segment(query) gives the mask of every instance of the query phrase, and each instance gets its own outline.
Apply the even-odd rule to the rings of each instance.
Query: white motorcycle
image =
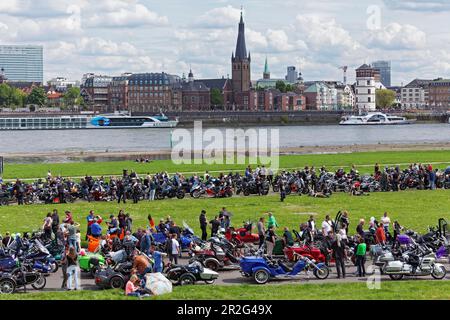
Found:
[[[446,275],[446,270],[443,264],[437,263],[435,262],[436,260],[435,254],[430,254],[421,256],[405,253],[402,260],[386,261],[381,273],[387,274],[393,280],[401,280],[405,276],[427,276],[431,275],[435,279],[443,279]]]

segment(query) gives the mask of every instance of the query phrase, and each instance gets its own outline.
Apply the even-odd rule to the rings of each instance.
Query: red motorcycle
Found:
[[[298,246],[286,247],[283,250],[285,256],[289,261],[293,262],[297,260],[298,258],[295,254],[307,257],[310,259],[314,259],[315,261],[319,263],[321,262],[325,262],[325,257],[321,252],[319,248],[307,246],[308,245],[302,245]]]
[[[241,228],[236,229],[232,227],[227,230],[225,234],[226,239],[230,241],[234,238],[238,241],[245,243],[259,243],[259,235],[251,232],[253,228],[253,227],[252,223],[247,223]]]
[[[222,186],[218,187],[214,186],[206,186],[202,188],[197,188],[191,193],[193,198],[199,198],[204,195],[205,196],[213,198],[219,198],[232,197],[233,193],[232,189],[231,187],[227,185],[228,186]]]

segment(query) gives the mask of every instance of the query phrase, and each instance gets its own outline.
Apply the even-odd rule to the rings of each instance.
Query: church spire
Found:
[[[266,55],[265,64],[263,75],[263,79],[270,79],[270,73],[269,69],[267,56]]]
[[[243,13],[241,8],[241,14],[239,26],[239,30],[236,48],[235,57],[236,59],[241,60],[247,59],[247,54],[245,38],[245,26],[243,18]]]

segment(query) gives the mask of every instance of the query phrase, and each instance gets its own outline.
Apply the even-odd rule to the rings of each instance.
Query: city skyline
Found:
[[[342,73],[338,66],[349,65],[348,82],[354,81],[354,69],[362,64],[377,60],[392,60],[392,85],[408,84],[413,78],[425,78],[448,77],[450,70],[449,40],[448,28],[439,28],[450,15],[450,6],[446,1],[400,0],[359,1],[355,3],[324,0],[311,3],[307,1],[232,1],[216,0],[196,2],[186,6],[184,2],[173,0],[163,2],[140,0],[123,0],[96,2],[89,0],[83,0],[74,5],[65,0],[54,3],[42,1],[37,5],[28,0],[15,0],[0,4],[0,44],[44,44],[44,81],[59,75],[79,80],[83,73],[91,72],[115,75],[125,72],[166,72],[180,75],[188,72],[191,65],[197,78],[212,78],[231,75],[229,61],[236,37],[241,5],[243,5],[247,29],[247,50],[252,54],[252,80],[261,79],[266,55],[273,78],[284,78],[287,66],[296,66],[307,80],[342,80]]]

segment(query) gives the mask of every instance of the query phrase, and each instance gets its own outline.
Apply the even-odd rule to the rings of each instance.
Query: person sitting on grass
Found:
[[[149,296],[149,294],[139,286],[140,282],[140,278],[136,275],[132,275],[126,285],[125,290],[125,295],[127,296],[131,296],[138,297],[140,298]]]

